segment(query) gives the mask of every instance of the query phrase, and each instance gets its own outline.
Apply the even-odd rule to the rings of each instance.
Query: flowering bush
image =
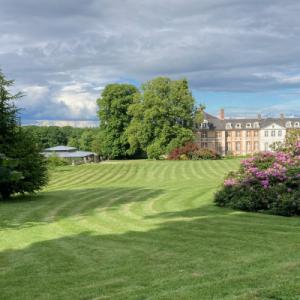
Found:
[[[220,159],[221,157],[214,151],[210,149],[202,148],[200,148],[197,144],[193,143],[187,143],[185,146],[176,148],[171,151],[168,156],[168,159],[173,160],[196,160],[215,159]]]
[[[294,215],[300,215],[300,144],[298,141],[294,153],[278,152],[268,152],[262,153],[242,161],[240,168],[237,172],[231,172],[224,181],[223,187],[215,196],[215,201],[217,205],[240,209],[248,211],[257,211],[268,212],[274,214],[289,216]]]

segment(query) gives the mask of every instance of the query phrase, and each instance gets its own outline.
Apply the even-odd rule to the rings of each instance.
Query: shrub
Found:
[[[170,160],[196,160],[215,159],[220,159],[221,157],[214,151],[210,149],[202,148],[201,148],[196,144],[191,142],[186,144],[182,147],[178,147],[174,149],[169,153],[168,158]]]
[[[215,194],[215,203],[220,206],[224,206],[247,211],[255,211],[287,216],[300,215],[300,157],[296,149],[296,155],[292,153],[278,152],[274,153],[268,152],[258,154],[255,156],[242,161],[240,168],[237,172],[230,172],[224,182],[222,189]],[[300,149],[300,144],[295,148]]]
[[[70,165],[70,162],[65,159],[59,157],[55,154],[51,156],[47,159],[48,165],[50,168],[54,168],[54,167]]]

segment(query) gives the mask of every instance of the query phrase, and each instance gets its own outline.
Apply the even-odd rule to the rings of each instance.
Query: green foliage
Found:
[[[68,141],[67,145],[71,147],[75,147],[75,148],[79,149],[80,145],[79,139],[75,137],[70,137],[68,140]]]
[[[15,170],[18,163],[16,160],[14,160],[7,158],[4,154],[0,155],[0,199],[4,198],[5,199],[9,197],[10,193],[10,187],[12,183],[16,184],[17,183],[23,178],[22,173]]]
[[[15,95],[10,94],[9,89],[14,82],[6,80],[2,73],[0,73],[0,151],[1,155],[0,162],[0,198],[9,198],[9,196],[15,193],[33,192],[39,189],[47,183],[47,170],[45,158],[40,153],[40,149],[37,144],[32,135],[29,134],[20,127],[18,117],[17,115],[18,111],[15,106],[13,101],[19,99],[22,95],[19,93]]]
[[[126,131],[127,138],[130,145],[127,153],[132,154],[140,149],[146,152],[149,158],[158,158],[169,151],[173,146],[180,146],[186,142],[193,139],[192,127],[193,128],[194,99],[189,89],[187,80],[172,80],[168,78],[158,77],[142,85],[142,93],[137,93],[134,98],[134,103],[130,105],[128,112],[131,117],[132,115],[132,120]]]
[[[195,110],[194,115],[194,124],[197,129],[202,122],[203,122],[204,118],[204,111],[206,107],[203,105],[201,105]]]
[[[239,171],[229,173],[221,190],[216,193],[215,198],[216,205],[223,206],[249,211],[256,211],[287,216],[300,215],[300,157],[297,155],[294,156],[286,152],[271,153],[267,152],[258,154],[255,156],[242,161]]]
[[[138,92],[137,88],[129,84],[110,84],[105,87],[100,99],[98,99],[100,124],[100,128],[101,154],[108,158],[123,158],[128,156],[129,143],[125,132],[131,120],[131,116],[128,113],[128,108],[133,102],[135,96]],[[132,156],[135,151],[131,152]]]
[[[82,150],[87,151],[91,151],[92,149],[92,145],[95,138],[95,133],[91,130],[88,129],[84,131],[83,132],[79,140],[79,148]]]
[[[169,153],[168,158],[170,160],[208,160],[221,159],[221,156],[219,155],[214,151],[210,149],[204,149],[199,147],[198,144],[188,142],[184,146],[175,148]]]
[[[18,161],[18,164],[15,170],[22,173],[22,180],[19,181],[17,185],[13,185],[13,193],[22,193],[27,192],[31,193],[38,190],[44,186],[45,186],[48,180],[47,167],[47,161],[44,156],[40,153],[41,149],[37,144],[32,136],[28,133],[20,130],[18,134],[18,138],[16,142],[15,147],[11,152],[10,157]]]
[[[88,151],[92,151],[93,143],[99,143],[99,141],[95,142],[94,140],[99,138],[99,128],[75,128],[68,126],[63,127],[53,126],[45,127],[47,126],[26,126],[22,128],[26,132],[30,133],[35,139],[40,148],[43,149],[60,145],[66,145],[74,147],[78,149]]]
[[[68,160],[61,158],[56,155],[56,153],[53,154],[53,155],[47,158],[48,167],[50,168],[54,168],[59,166],[63,166],[70,165],[70,162]]]
[[[300,129],[290,129],[289,131],[288,129],[284,142],[276,142],[271,145],[271,149],[274,151],[281,151],[291,153],[296,153],[297,149],[298,142],[300,142]]]

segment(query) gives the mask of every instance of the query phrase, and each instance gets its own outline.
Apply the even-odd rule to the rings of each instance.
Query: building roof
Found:
[[[240,118],[227,118],[223,120],[220,119],[207,113],[204,113],[204,120],[207,121],[207,126],[202,127],[202,129],[221,130],[253,129],[259,129],[269,126],[274,123],[282,127],[286,127],[287,122],[291,122],[293,126],[288,128],[293,128],[295,124],[300,122],[300,118]],[[232,127],[231,129],[226,127],[227,123],[231,123]],[[254,123],[258,123],[259,127],[257,128],[253,127]],[[240,128],[236,128],[236,124],[240,124]],[[250,123],[252,127],[246,127]],[[295,128],[300,128],[299,126]]]
[[[43,152],[42,154],[46,156],[46,157],[50,157],[54,155],[55,155],[60,158],[82,158],[87,157],[92,155],[96,155],[96,153],[85,151],[74,151],[70,152],[64,151],[66,152],[55,152],[55,154],[52,152]]]
[[[75,147],[63,146],[57,146],[53,147],[47,148],[43,151],[48,152],[57,152],[62,151],[60,152],[68,151],[68,152],[72,151],[76,151],[77,149]]]

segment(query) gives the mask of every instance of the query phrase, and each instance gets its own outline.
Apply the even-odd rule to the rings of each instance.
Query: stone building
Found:
[[[260,114],[255,118],[247,118],[243,119],[235,118],[225,118],[225,113],[223,109],[221,109],[219,118],[204,112],[204,122],[200,125],[196,134],[196,140],[201,148],[208,148],[213,150],[222,155],[240,155],[253,154],[262,151],[270,151],[273,144],[277,142],[284,142],[287,131],[293,129],[300,129],[300,118],[285,118],[283,114],[278,118],[262,118]]]

